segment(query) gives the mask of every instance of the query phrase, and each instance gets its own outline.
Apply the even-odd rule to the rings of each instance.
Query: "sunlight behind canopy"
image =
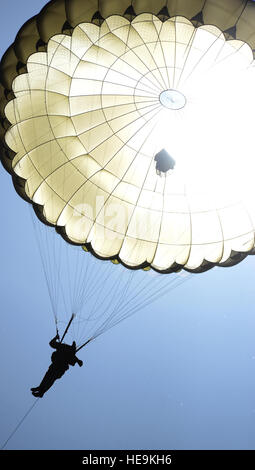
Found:
[[[74,29],[72,36],[62,35],[53,36],[48,43],[47,52],[38,52],[29,57],[27,65],[28,73],[20,75],[13,82],[14,99],[6,106],[5,113],[12,125],[6,135],[6,143],[16,154],[13,163],[14,172],[26,181],[25,191],[29,199],[43,207],[43,217],[51,224],[63,227],[70,242],[81,244],[90,243],[94,252],[102,258],[118,257],[127,266],[133,267],[148,263],[158,271],[165,271],[175,264],[190,270],[198,269],[204,262],[219,263],[226,261],[233,251],[246,252],[254,247],[254,191],[251,176],[254,172],[252,125],[251,118],[255,102],[253,87],[255,77],[252,51],[246,43],[233,40],[227,41],[219,28],[209,25],[197,28],[185,17],[174,17],[164,22],[151,14],[140,14],[131,23],[121,16],[110,16],[99,26],[88,23],[81,24]],[[160,179],[155,171],[154,157],[164,147],[176,161],[176,168]]]

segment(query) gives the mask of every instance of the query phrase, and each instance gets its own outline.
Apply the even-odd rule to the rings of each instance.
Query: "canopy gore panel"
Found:
[[[255,41],[255,3],[235,0],[225,2],[215,1],[136,1],[132,3],[112,1],[57,0],[49,2],[37,16],[29,20],[20,30],[13,45],[6,52],[1,63],[0,109],[1,115],[1,159],[4,166],[12,175],[15,188],[21,197],[32,203],[39,218],[46,224],[52,225],[70,243],[81,245],[101,259],[111,259],[131,269],[151,267],[162,274],[183,269],[193,272],[202,272],[216,265],[232,266],[254,252],[255,199],[252,192],[253,163],[249,117],[253,108],[253,56]],[[155,169],[155,157],[163,151],[172,159],[168,166],[165,158],[166,177],[160,178]],[[245,144],[245,151],[240,165],[240,150]],[[241,83],[245,83],[245,90],[237,90]]]

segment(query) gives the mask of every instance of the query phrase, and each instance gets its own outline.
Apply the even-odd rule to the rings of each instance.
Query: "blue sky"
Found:
[[[72,368],[37,404],[8,444],[6,449],[255,449],[255,350],[254,281],[255,257],[249,257],[239,265],[229,269],[217,268],[201,275],[195,275],[171,293],[106,333],[79,354],[85,366]],[[34,401],[29,388],[38,384],[49,364],[51,352],[47,344],[55,333],[50,303],[34,232],[27,204],[17,196],[9,176],[1,166],[0,171],[1,198],[0,202],[1,218],[0,248],[1,264],[1,323],[0,338],[1,370],[0,411],[0,444],[5,441]],[[16,33],[25,21],[39,11],[45,2],[37,0],[22,2],[10,0],[2,11],[1,55],[14,39]]]

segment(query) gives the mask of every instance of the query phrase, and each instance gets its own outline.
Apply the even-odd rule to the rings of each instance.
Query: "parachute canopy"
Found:
[[[2,122],[2,162],[13,176],[15,186],[20,195],[31,202],[42,222],[55,226],[68,242],[84,246],[101,259],[116,259],[129,268],[150,267],[159,272],[171,272],[182,268],[194,272],[201,272],[216,265],[231,266],[254,252],[255,196],[254,192],[253,119],[255,99],[254,87],[255,71],[253,53],[255,46],[255,3],[236,0],[226,2],[197,0],[161,2],[150,0],[132,2],[64,0],[50,1],[38,16],[28,21],[19,32],[15,42],[6,53],[1,64],[2,88],[1,102]],[[155,170],[154,158],[163,148],[175,161],[174,171],[160,179]]]

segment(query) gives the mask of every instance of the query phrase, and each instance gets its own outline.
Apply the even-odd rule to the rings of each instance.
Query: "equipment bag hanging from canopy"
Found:
[[[165,173],[169,171],[170,169],[173,170],[175,166],[175,161],[168,153],[165,149],[163,149],[155,155],[154,159],[156,162],[156,168],[157,172],[161,172]]]

